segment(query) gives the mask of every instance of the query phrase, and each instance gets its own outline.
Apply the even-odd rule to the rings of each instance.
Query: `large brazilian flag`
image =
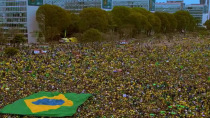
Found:
[[[12,104],[10,104],[6,106],[2,109],[0,109],[0,114],[13,114],[17,115],[36,116],[43,116],[56,117],[71,116],[76,113],[77,108],[82,104],[90,97],[93,95],[89,94],[85,94],[67,93],[63,94],[58,92],[39,92],[22,99],[16,101]]]

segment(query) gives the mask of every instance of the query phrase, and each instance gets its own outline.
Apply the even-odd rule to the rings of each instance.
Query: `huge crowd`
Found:
[[[121,117],[125,118],[154,117],[187,117],[198,118],[202,117],[206,118],[210,118],[210,40],[204,39],[205,43],[196,43],[190,40],[185,41],[181,43],[177,43],[172,46],[165,44],[160,46],[150,43],[139,43],[138,40],[131,40],[126,44],[121,44],[118,42],[106,43],[108,42],[89,44],[71,44],[53,45],[46,48],[47,54],[33,54],[34,47],[24,47],[16,56],[9,58],[4,56],[0,56],[0,108],[12,103],[17,100],[25,97],[40,91],[58,91],[64,93],[68,92],[83,93],[90,93],[94,95],[78,108],[77,113],[70,118],[76,117],[87,118],[116,118]],[[0,117],[17,117],[16,115],[0,114]],[[29,118],[29,116],[22,117]]]

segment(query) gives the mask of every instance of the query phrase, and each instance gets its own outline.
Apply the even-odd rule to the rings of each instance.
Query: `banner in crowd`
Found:
[[[76,113],[78,107],[84,103],[88,98],[92,96],[91,94],[84,94],[68,93],[62,94],[58,92],[43,92],[36,93],[30,96],[16,101],[12,104],[10,104],[6,106],[2,109],[0,109],[0,114],[10,114],[23,115],[34,116],[38,116],[45,117],[43,116],[50,117],[58,117],[71,116]]]
[[[102,0],[102,4],[101,2],[102,6],[102,9],[112,9],[112,0]]]
[[[31,6],[39,6],[43,5],[43,0],[28,0],[28,5]]]
[[[151,11],[155,11],[155,0],[149,0],[149,10]]]
[[[46,54],[47,52],[47,50],[34,49],[36,50],[32,51],[35,53],[33,54]]]
[[[35,49],[34,52],[34,54],[40,54],[40,50],[39,49]]]

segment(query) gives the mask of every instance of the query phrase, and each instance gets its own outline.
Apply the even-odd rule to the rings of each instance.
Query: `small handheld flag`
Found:
[[[155,116],[155,114],[150,114],[150,116]]]
[[[156,62],[155,65],[158,66],[159,64],[159,62]]]
[[[164,114],[165,114],[166,111],[162,111],[159,113]]]

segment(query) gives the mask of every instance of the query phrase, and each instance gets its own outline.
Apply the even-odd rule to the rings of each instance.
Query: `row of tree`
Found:
[[[117,6],[112,9],[112,11],[105,11],[99,8],[85,8],[77,15],[63,9],[55,5],[43,5],[39,7],[36,13],[36,19],[39,25],[40,30],[47,41],[51,41],[58,38],[64,36],[65,29],[67,33],[67,37],[71,36],[76,33],[81,33],[83,34],[90,29],[93,31],[99,32],[98,31],[106,33],[110,31],[114,32],[119,33],[121,37],[135,37],[135,36],[143,33],[149,36],[153,33],[168,33],[176,31],[184,32],[187,31],[194,31],[196,27],[197,21],[195,18],[186,11],[178,11],[174,14],[166,13],[162,13],[158,12],[152,13],[143,8],[130,8],[121,6]],[[88,38],[83,38],[86,39]]]
[[[10,44],[12,46],[13,44],[13,47],[19,47],[21,43],[22,44],[23,44],[27,42],[27,41],[24,35],[20,33],[15,29],[16,30],[12,29],[8,32],[7,33],[5,36],[5,32],[4,34],[2,30],[1,29],[3,28],[0,28],[0,43],[1,45]],[[10,36],[7,35],[10,34]]]
[[[210,29],[210,20],[207,20],[204,24],[209,31]]]

